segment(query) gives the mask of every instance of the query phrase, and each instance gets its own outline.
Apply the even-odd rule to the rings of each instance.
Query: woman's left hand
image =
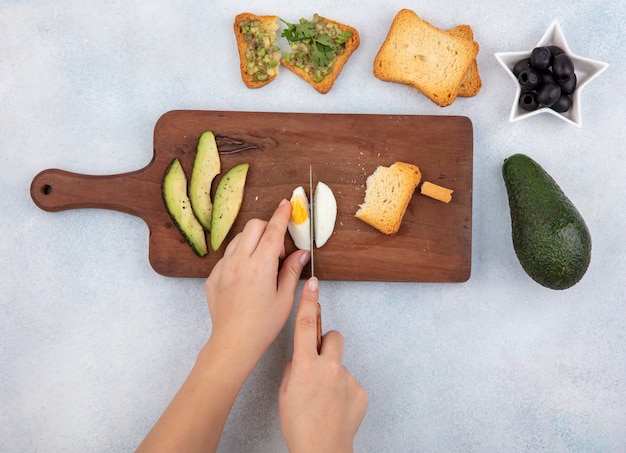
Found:
[[[253,367],[282,329],[293,307],[296,289],[302,270],[310,258],[310,252],[298,250],[279,263],[285,254],[284,241],[291,212],[291,205],[288,200],[282,200],[269,222],[254,219],[248,222],[243,230],[228,244],[223,257],[216,265],[206,282],[206,295],[212,323],[211,340],[239,355],[242,359],[249,360],[249,365]]]

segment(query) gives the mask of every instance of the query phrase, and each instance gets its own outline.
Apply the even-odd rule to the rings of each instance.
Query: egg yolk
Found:
[[[307,202],[300,196],[295,196],[291,201],[292,209],[291,216],[291,220],[296,224],[302,224],[307,220],[308,216],[308,211]]]

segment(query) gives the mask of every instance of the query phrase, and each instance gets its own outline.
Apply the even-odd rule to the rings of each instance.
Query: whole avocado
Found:
[[[529,157],[523,154],[516,154],[504,160],[502,171],[509,201],[513,243],[516,254],[525,272],[538,283],[548,288],[558,290],[567,289],[579,282],[587,270],[591,259],[591,237],[585,221],[573,204],[563,192],[555,181],[542,167]]]

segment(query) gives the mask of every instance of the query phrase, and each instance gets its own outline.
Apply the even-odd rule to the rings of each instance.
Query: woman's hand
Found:
[[[354,437],[366,413],[368,402],[368,394],[342,363],[344,340],[339,332],[331,331],[324,335],[320,354],[317,353],[317,324],[316,314],[319,291],[317,279],[311,278],[303,288],[295,323],[293,359],[286,366],[279,394],[280,419],[284,436],[290,452],[341,452],[352,451]]]
[[[212,323],[212,333],[185,382],[138,449],[143,452],[169,452],[173,451],[196,452],[216,451],[225,423],[236,398],[247,377],[263,353],[281,330],[294,304],[296,286],[303,268],[310,256],[308,252],[293,252],[280,267],[279,258],[284,257],[284,239],[291,210],[290,203],[285,200],[280,204],[269,222],[251,220],[226,248],[224,257],[216,264],[206,283],[206,292]]]
[[[296,288],[302,270],[310,258],[309,252],[297,251],[292,254],[280,265],[280,260],[285,256],[284,240],[291,211],[291,205],[287,200],[283,200],[268,222],[255,219],[248,222],[243,231],[230,242],[225,251],[224,256],[216,265],[206,282],[206,293],[212,324],[211,341],[218,343],[222,347],[227,348],[253,367],[264,352],[274,340],[284,325],[293,307]]]

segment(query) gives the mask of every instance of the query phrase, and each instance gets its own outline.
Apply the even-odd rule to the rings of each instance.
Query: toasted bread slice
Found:
[[[476,59],[474,59],[467,72],[458,90],[458,96],[467,97],[471,97],[477,95],[482,86],[482,81],[479,74],[478,67]],[[473,30],[470,25],[463,24],[447,31],[449,34],[463,38],[470,41],[474,40]]]
[[[360,42],[360,36],[357,30],[353,27],[320,16],[321,20],[327,24],[336,24],[339,29],[343,32],[348,31],[351,35],[345,43],[345,48],[343,53],[336,56],[329,67],[330,72],[321,79],[317,81],[312,73],[303,68],[298,67],[291,62],[284,58],[281,60],[281,64],[304,80],[320,93],[325,94],[330,91],[339,75],[352,54],[359,46]]]
[[[428,23],[411,10],[403,9],[394,18],[387,36],[375,58],[373,70],[375,76],[381,80],[405,84],[416,88],[438,105],[443,107],[452,104],[457,96],[459,88],[472,62],[476,58],[479,48],[477,43],[450,34]]]
[[[259,88],[266,85],[275,79],[277,75],[281,55],[276,42],[276,35],[279,28],[278,21],[278,16],[259,16],[247,12],[236,15],[233,26],[240,60],[240,72],[244,84],[250,88]],[[242,30],[242,25],[247,28]]]
[[[354,216],[367,223],[387,235],[392,235],[398,232],[406,210],[415,190],[421,179],[421,172],[417,166],[402,162],[396,162],[389,167],[380,166],[367,178],[365,199]]]

